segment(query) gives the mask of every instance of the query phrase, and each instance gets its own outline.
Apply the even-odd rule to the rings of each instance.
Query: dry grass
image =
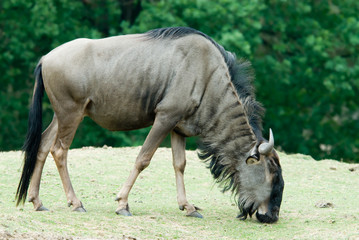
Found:
[[[171,153],[169,149],[162,148],[157,151],[150,166],[141,174],[130,195],[129,201],[133,217],[117,216],[114,212],[116,208],[115,195],[127,177],[140,148],[85,148],[71,150],[69,154],[69,168],[74,187],[88,212],[84,214],[71,212],[66,206],[66,200],[53,159],[49,157],[44,170],[40,194],[45,206],[49,208],[51,212],[33,212],[31,203],[16,209],[14,198],[20,174],[22,158],[20,152],[0,152],[0,239],[177,239],[359,239],[359,169],[355,170],[357,166],[329,160],[315,161],[310,156],[280,154],[286,184],[279,223],[271,225],[258,223],[255,219],[249,219],[243,222],[236,219],[238,210],[229,194],[222,194],[213,181],[208,170],[198,159],[194,151],[187,151],[188,162],[185,179],[189,200],[201,208],[204,219],[186,218],[184,213],[178,210],[174,177],[171,161]],[[319,208],[327,204],[329,208]]]

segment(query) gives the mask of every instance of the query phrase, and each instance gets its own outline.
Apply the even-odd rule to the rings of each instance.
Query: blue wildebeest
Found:
[[[60,175],[69,205],[76,211],[85,211],[81,202],[76,196],[70,180],[67,165],[67,153],[76,131],[84,116],[88,116],[101,126],[112,131],[130,130],[152,126],[136,160],[135,165],[124,185],[117,195],[118,207],[115,213],[123,215],[131,215],[128,204],[128,195],[138,176],[149,164],[154,153],[166,136],[171,132],[171,139],[179,208],[186,211],[188,216],[202,217],[197,208],[187,201],[183,177],[185,166],[185,137],[199,136],[201,140],[199,146],[199,157],[208,163],[209,168],[215,180],[223,186],[223,191],[231,190],[238,198],[240,213],[239,218],[244,219],[256,213],[258,221],[271,223],[278,220],[284,185],[278,156],[274,148],[274,140],[271,130],[268,142],[262,136],[261,116],[264,109],[255,99],[251,82],[252,77],[250,64],[245,61],[237,62],[235,56],[224,49],[205,34],[190,28],[179,27],[158,29],[142,34],[127,35],[95,40],[79,39],[64,44],[43,56],[35,70],[36,81],[29,116],[27,137],[24,146],[25,153],[23,170],[16,195],[17,204],[24,203],[26,196],[33,203],[35,210],[46,210],[39,197],[40,178],[47,155],[51,151]],[[42,134],[42,98],[45,90],[54,110],[53,120]]]

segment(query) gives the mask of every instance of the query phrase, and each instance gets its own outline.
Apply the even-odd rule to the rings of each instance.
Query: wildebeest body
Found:
[[[167,134],[171,133],[171,140],[177,189],[177,198],[180,209],[186,209],[188,216],[201,216],[194,205],[188,203],[185,192],[183,177],[185,165],[185,137],[199,135],[202,142],[199,156],[209,163],[210,170],[217,182],[221,182],[225,191],[230,189],[240,196],[238,203],[244,219],[256,211],[260,221],[273,222],[277,220],[284,186],[278,156],[273,149],[274,143],[272,135],[268,144],[261,135],[261,105],[255,101],[248,73],[248,62],[236,63],[235,57],[204,34],[190,28],[170,28],[155,30],[142,34],[128,35],[95,40],[79,39],[66,43],[55,49],[41,59],[35,71],[36,81],[32,106],[30,110],[28,135],[25,144],[25,164],[17,192],[18,203],[26,197],[27,189],[32,175],[28,201],[32,201],[36,210],[45,210],[39,198],[39,188],[42,170],[47,154],[51,151],[60,174],[69,205],[74,205],[74,210],[84,211],[82,204],[76,196],[70,180],[67,168],[67,153],[77,128],[84,116],[88,116],[101,126],[114,131],[137,129],[153,125],[136,160],[135,166],[126,182],[116,198],[120,202],[116,213],[129,216],[128,195],[140,172],[148,166],[155,151]],[[31,128],[41,122],[41,95],[43,91],[42,82],[55,113],[52,122],[42,135],[39,147],[39,127]]]
[[[55,112],[69,111],[72,109],[63,109],[63,102],[71,100],[85,108],[85,113],[101,126],[111,130],[129,130],[146,127],[153,123],[155,115],[158,111],[169,112],[178,116],[178,120],[190,117],[199,106],[205,92],[208,82],[224,80],[218,78],[219,73],[214,73],[221,70],[225,73],[225,64],[218,50],[207,40],[202,37],[194,35],[172,41],[163,42],[152,40],[149,47],[148,40],[142,35],[130,35],[97,40],[81,39],[72,41],[55,49],[43,58],[42,62],[45,88],[54,107]],[[192,131],[192,129],[180,129],[190,135],[198,134]],[[223,61],[223,69],[218,69],[218,60]],[[216,100],[212,96],[211,101],[216,105]]]

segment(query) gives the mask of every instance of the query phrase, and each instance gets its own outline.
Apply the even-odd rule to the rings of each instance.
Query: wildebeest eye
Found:
[[[259,163],[260,162],[259,159],[253,156],[251,156],[247,158],[246,163],[249,165],[254,165]]]

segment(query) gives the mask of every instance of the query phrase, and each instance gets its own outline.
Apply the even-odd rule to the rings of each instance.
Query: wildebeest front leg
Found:
[[[184,181],[184,172],[186,164],[185,149],[185,137],[181,136],[173,131],[171,133],[171,141],[173,160],[173,165],[175,173],[176,180],[177,194],[177,199],[179,206],[180,210],[186,209],[187,213],[187,216],[202,218],[202,215],[197,212],[198,208],[188,202],[186,195]]]
[[[136,159],[135,165],[128,178],[124,185],[117,195],[116,200],[120,203],[116,211],[117,214],[127,216],[132,216],[129,210],[128,201],[128,195],[136,180],[141,171],[143,171],[150,163],[151,159],[154,154],[156,150],[164,139],[168,134],[174,127],[177,121],[166,121],[163,119],[170,119],[172,118],[157,116],[153,125],[141,149],[139,154]]]

